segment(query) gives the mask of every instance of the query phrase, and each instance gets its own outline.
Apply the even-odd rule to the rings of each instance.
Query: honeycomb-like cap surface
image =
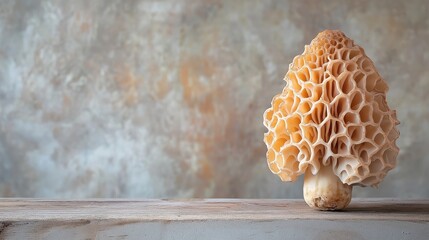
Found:
[[[269,130],[263,137],[268,149],[267,159],[270,170],[277,175],[284,181],[293,181],[310,167],[312,174],[317,174],[322,164],[326,166],[331,165],[335,174],[345,183],[351,185],[374,186],[381,182],[387,172],[395,167],[399,150],[396,144],[396,139],[400,136],[396,126],[398,122],[395,111],[389,109],[386,100],[387,85],[377,71],[372,62],[365,54],[364,50],[341,32],[328,30],[318,34],[311,44],[306,46],[303,54],[295,57],[285,77],[286,86],[280,94],[274,96],[271,107],[264,112],[264,124]]]

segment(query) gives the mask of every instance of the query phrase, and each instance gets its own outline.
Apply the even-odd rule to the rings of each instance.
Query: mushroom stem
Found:
[[[309,169],[306,171],[304,181],[303,192],[305,201],[310,207],[321,210],[339,210],[345,208],[350,203],[352,194],[352,186],[347,184],[343,184],[339,178],[333,173],[332,166],[322,166],[316,175],[313,175]]]

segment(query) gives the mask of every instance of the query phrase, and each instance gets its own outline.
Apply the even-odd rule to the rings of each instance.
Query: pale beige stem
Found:
[[[333,173],[331,166],[321,166],[321,167],[317,174],[313,175],[309,169],[307,170],[305,174],[303,190],[304,198],[307,204],[311,207],[316,209],[325,210],[339,210],[345,208],[350,203],[352,194],[352,186],[342,183],[340,179]]]

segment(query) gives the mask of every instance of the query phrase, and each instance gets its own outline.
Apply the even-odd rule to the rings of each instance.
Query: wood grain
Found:
[[[352,236],[348,239],[426,239],[429,234],[429,200],[360,199],[355,199],[347,209],[340,212],[328,212],[312,210],[302,200],[258,199],[203,199],[181,200],[54,200],[24,199],[0,199],[0,239],[58,239],[60,235],[62,240],[67,239],[141,239],[141,236],[149,236],[150,239],[227,239],[245,238],[250,239],[281,239],[286,233],[292,240],[320,236],[316,239],[334,239]],[[391,238],[383,238],[388,234]]]

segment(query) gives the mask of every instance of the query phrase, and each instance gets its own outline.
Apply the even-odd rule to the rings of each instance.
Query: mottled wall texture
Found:
[[[202,1],[182,0],[160,1],[109,1],[103,0],[83,1],[0,1],[0,197],[40,197],[63,198],[108,197],[181,197],[297,198],[302,196],[302,179],[295,183],[284,183],[269,171],[265,158],[266,147],[263,142],[262,114],[270,105],[271,98],[285,86],[283,78],[293,57],[301,52],[316,34],[323,29],[340,29],[364,48],[390,86],[388,100],[391,107],[397,110],[401,134],[398,144],[401,148],[398,167],[388,175],[378,189],[356,188],[355,197],[428,197],[429,147],[429,1],[322,1],[225,1]]]

